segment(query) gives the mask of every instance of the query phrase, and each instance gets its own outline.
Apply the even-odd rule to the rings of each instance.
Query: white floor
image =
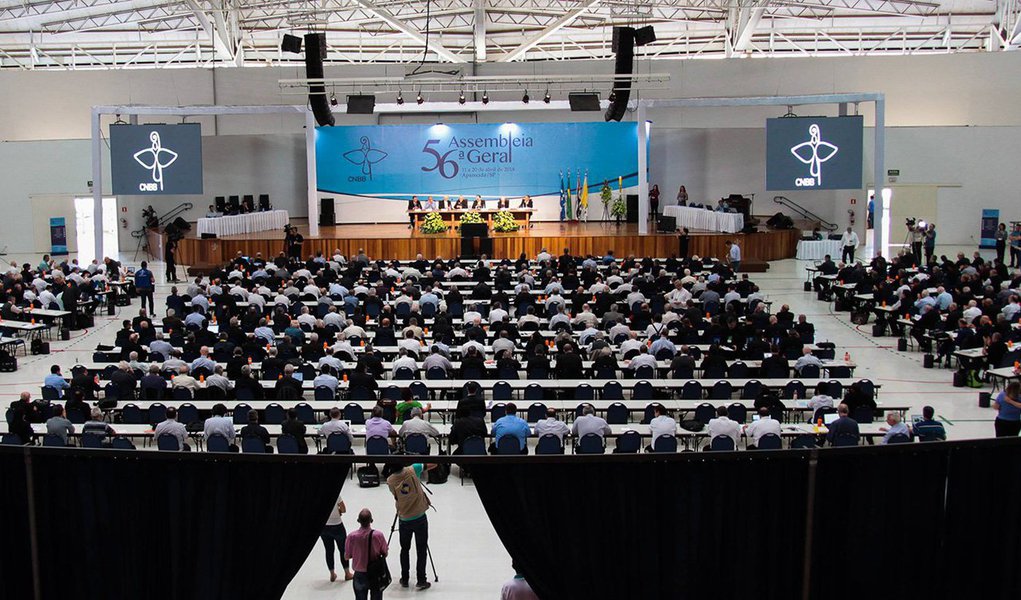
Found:
[[[803,264],[791,259],[772,263],[769,273],[752,276],[777,307],[787,303],[795,313],[804,313],[817,327],[817,341],[833,340],[840,354],[846,350],[859,365],[854,376],[872,379],[883,386],[880,397],[883,402],[912,405],[912,414],[920,414],[922,405],[932,405],[945,425],[951,439],[990,437],[993,432],[994,411],[977,407],[978,390],[951,387],[952,371],[941,369],[923,369],[920,352],[897,353],[894,338],[871,338],[871,324],[859,328],[849,322],[848,313],[832,314],[832,306],[816,300],[814,294],[802,291]],[[433,557],[441,581],[427,592],[405,591],[396,586],[387,591],[387,597],[409,597],[422,592],[453,599],[497,597],[501,583],[512,575],[508,556],[493,530],[469,481],[461,488],[455,475],[447,484],[433,486],[435,511],[430,514]],[[77,361],[88,362],[97,343],[111,343],[120,320],[137,314],[138,302],[123,310],[115,317],[97,317],[95,330],[75,333],[69,342],[51,342],[52,355],[20,357],[17,373],[0,375],[0,400],[5,406],[25,390],[38,394],[41,381],[52,363],[68,368]],[[317,544],[285,594],[285,598],[334,598],[351,596],[350,583],[329,583],[321,549]],[[377,527],[388,531],[394,513],[392,500],[385,487],[365,490],[350,482],[345,485],[345,498],[353,517],[347,520],[350,527],[358,510],[366,506],[375,512]],[[157,308],[171,287],[163,284],[158,289]],[[28,255],[12,257],[35,263],[40,257]],[[396,547],[391,559],[391,570],[398,570]],[[940,253],[956,253],[958,248],[940,248]],[[162,281],[162,265],[154,265],[157,276]]]

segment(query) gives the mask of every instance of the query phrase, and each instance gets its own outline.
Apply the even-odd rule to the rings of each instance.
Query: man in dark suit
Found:
[[[835,445],[835,441],[840,438],[845,438],[852,437],[857,440],[860,436],[858,423],[849,417],[849,408],[846,404],[842,403],[837,407],[838,418],[830,424],[828,426],[827,440],[831,445]]]

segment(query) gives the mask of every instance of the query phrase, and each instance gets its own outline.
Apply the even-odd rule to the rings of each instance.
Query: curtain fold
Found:
[[[0,493],[0,538],[3,548],[0,554],[0,599],[31,599],[33,591],[31,553],[25,461],[23,452],[18,448],[0,453],[0,477],[3,483]]]

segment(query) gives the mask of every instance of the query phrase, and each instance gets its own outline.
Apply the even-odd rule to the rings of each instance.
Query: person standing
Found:
[[[874,213],[875,207],[874,194],[869,199],[867,206],[867,229],[874,229]]]
[[[178,282],[176,271],[176,258],[177,242],[174,238],[169,238],[164,248],[164,258],[166,266],[166,273],[167,281],[173,283]]]
[[[678,253],[678,258],[684,259],[688,257],[689,252],[690,236],[688,228],[685,227],[680,230],[678,237],[679,246]]]
[[[999,394],[993,402],[993,408],[997,409],[998,413],[994,423],[996,437],[1017,437],[1021,429],[1021,391],[1021,383],[1015,381],[1007,385],[1005,389]]]
[[[369,563],[379,557],[388,557],[388,545],[385,537],[381,531],[372,529],[371,525],[373,520],[371,511],[367,508],[360,511],[356,521],[360,524],[360,528],[346,537],[344,556],[348,559],[353,570],[353,587],[356,600],[382,600],[384,591],[373,585],[368,576],[368,567]]]
[[[848,265],[853,264],[855,260],[855,252],[860,242],[856,232],[854,232],[851,226],[847,226],[846,230],[841,236],[842,256],[841,260]]]
[[[1003,263],[1004,259],[1007,242],[1009,236],[1006,227],[1006,223],[1000,223],[995,233],[995,244],[997,259],[998,263]]]
[[[739,272],[739,269],[741,261],[741,252],[740,248],[736,242],[727,239],[726,246],[728,249],[728,258],[731,269],[736,273]]]
[[[148,268],[147,261],[142,261],[140,266],[141,268],[134,273],[134,284],[136,291],[141,299],[141,308],[146,309],[146,301],[148,301],[149,309],[150,314],[155,314],[154,303],[154,280],[153,273]]]
[[[1021,223],[1015,223],[1009,237],[1010,249],[1010,268],[1021,268]]]
[[[653,188],[649,191],[650,212],[651,216],[654,221],[656,220],[658,216],[659,200],[660,192],[657,185],[653,185]]]
[[[347,535],[342,517],[346,510],[346,506],[341,496],[338,496],[336,503],[328,518],[320,535],[325,551],[326,564],[330,573],[330,581],[334,582],[338,578],[335,568],[335,550],[341,552],[341,563],[344,569],[344,580],[348,581],[354,579],[354,574],[350,568],[350,563],[346,555],[345,546]]]
[[[409,587],[410,568],[410,547],[414,536],[416,549],[416,574],[417,578],[416,589],[425,590],[431,586],[426,575],[426,565],[428,549],[428,521],[426,513],[431,504],[420,479],[426,467],[420,463],[416,463],[387,477],[387,484],[396,501],[396,507],[399,520],[400,559],[401,569],[400,585],[405,588]]]
[[[687,206],[688,200],[688,194],[684,185],[681,185],[678,193],[676,197],[677,202],[677,206]]]

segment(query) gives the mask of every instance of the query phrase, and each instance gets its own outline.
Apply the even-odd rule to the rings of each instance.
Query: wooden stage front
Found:
[[[617,257],[636,256],[668,257],[678,252],[678,236],[670,234],[638,235],[637,224],[616,225],[602,222],[577,223],[535,222],[532,228],[510,233],[492,233],[495,258],[517,258],[522,252],[532,259],[544,247],[555,256],[568,247],[573,254],[603,255],[611,248]],[[460,254],[460,237],[453,231],[442,234],[413,233],[406,225],[386,224],[337,225],[320,227],[320,235],[313,239],[309,237],[307,224],[303,218],[291,221],[305,237],[304,256],[320,251],[329,256],[337,250],[346,256],[355,255],[361,248],[373,259],[414,259],[419,252],[429,260],[437,257],[450,258]],[[726,253],[725,240],[737,240],[745,261],[766,261],[794,257],[800,231],[793,229],[763,231],[750,234],[730,234],[706,232],[690,232],[689,254],[703,256],[722,256]],[[250,256],[260,251],[263,257],[275,257],[283,248],[283,231],[268,231],[213,239],[184,238],[179,245],[178,263],[189,265],[223,264],[238,252]]]

